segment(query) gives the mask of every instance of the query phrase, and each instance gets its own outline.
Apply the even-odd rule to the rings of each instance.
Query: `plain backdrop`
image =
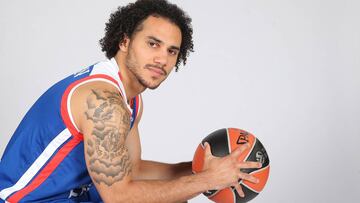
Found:
[[[181,66],[179,73],[173,73],[161,87],[154,91],[146,91],[143,95],[145,108],[140,128],[143,158],[172,163],[191,160],[198,144],[207,134],[219,128],[230,127],[242,128],[256,135],[266,147],[270,158],[271,170],[268,183],[262,193],[255,199],[253,203],[360,202],[360,158],[358,148],[360,137],[360,0],[267,0],[213,1],[171,0],[185,10],[193,19],[195,51],[189,58],[187,66]],[[89,1],[51,0],[13,1],[0,0],[0,111],[0,155],[12,134],[26,112],[41,94],[54,83],[79,70],[105,58],[97,41],[104,35],[104,28],[109,16],[118,6],[126,4],[130,1]],[[191,203],[210,202],[201,195],[189,201]]]

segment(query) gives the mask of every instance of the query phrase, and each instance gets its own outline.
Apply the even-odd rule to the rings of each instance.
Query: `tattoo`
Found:
[[[99,184],[102,182],[109,186],[119,181],[123,180],[124,177],[131,173],[131,161],[129,155],[128,150],[124,144],[130,129],[130,115],[126,108],[127,108],[123,101],[121,96],[118,92],[94,90],[94,88],[87,99],[87,109],[85,113],[86,118],[91,121],[94,125],[92,132],[92,136],[87,140],[86,144],[87,148],[86,152],[89,158],[89,169],[93,174],[93,180]]]

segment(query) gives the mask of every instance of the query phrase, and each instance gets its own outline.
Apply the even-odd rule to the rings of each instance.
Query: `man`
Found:
[[[193,50],[191,20],[181,9],[165,0],[141,0],[120,8],[112,14],[106,26],[105,36],[100,43],[109,60],[98,63],[66,78],[53,86],[39,98],[23,119],[6,148],[0,164],[0,198],[8,202],[70,202],[93,201],[116,202],[183,202],[205,191],[233,186],[242,197],[244,193],[238,183],[239,178],[257,183],[256,177],[240,172],[240,168],[258,168],[261,164],[254,162],[240,162],[236,159],[246,146],[238,149],[224,159],[211,156],[210,146],[206,144],[206,155],[203,173],[191,174],[191,162],[168,164],[141,160],[141,148],[139,140],[138,126],[142,112],[142,100],[140,95],[146,88],[155,89],[165,80],[174,67],[185,62],[189,52]],[[100,198],[95,197],[98,191]]]

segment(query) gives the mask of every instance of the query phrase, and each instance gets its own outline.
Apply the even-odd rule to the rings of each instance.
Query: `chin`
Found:
[[[159,87],[161,85],[159,84],[155,84],[153,85],[148,85],[147,88],[153,90]]]
[[[161,85],[162,81],[158,82],[159,81],[151,81],[153,82],[148,82],[146,86],[148,88],[153,90],[157,88]]]
[[[154,90],[155,89],[159,87],[163,81],[162,79],[158,78],[153,78],[149,79],[149,80],[145,82],[145,86],[146,88]]]
[[[146,88],[154,90],[154,89],[158,88],[165,79],[166,78],[158,78],[150,77],[146,79],[144,78],[146,77],[139,77],[138,80],[142,86],[144,86]]]

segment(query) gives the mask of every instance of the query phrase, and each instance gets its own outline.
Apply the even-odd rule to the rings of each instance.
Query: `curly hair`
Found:
[[[131,37],[134,33],[138,31],[138,27],[149,15],[163,17],[169,20],[180,28],[182,35],[182,40],[179,53],[176,64],[176,71],[178,71],[179,65],[182,61],[185,66],[189,53],[194,51],[192,35],[193,31],[191,24],[191,18],[181,9],[175,5],[170,3],[165,0],[139,0],[134,3],[131,3],[126,6],[120,7],[115,12],[110,15],[110,20],[106,23],[105,36],[99,41],[103,52],[105,52],[107,58],[111,58],[115,56],[119,49],[119,44],[122,43],[126,36]]]

